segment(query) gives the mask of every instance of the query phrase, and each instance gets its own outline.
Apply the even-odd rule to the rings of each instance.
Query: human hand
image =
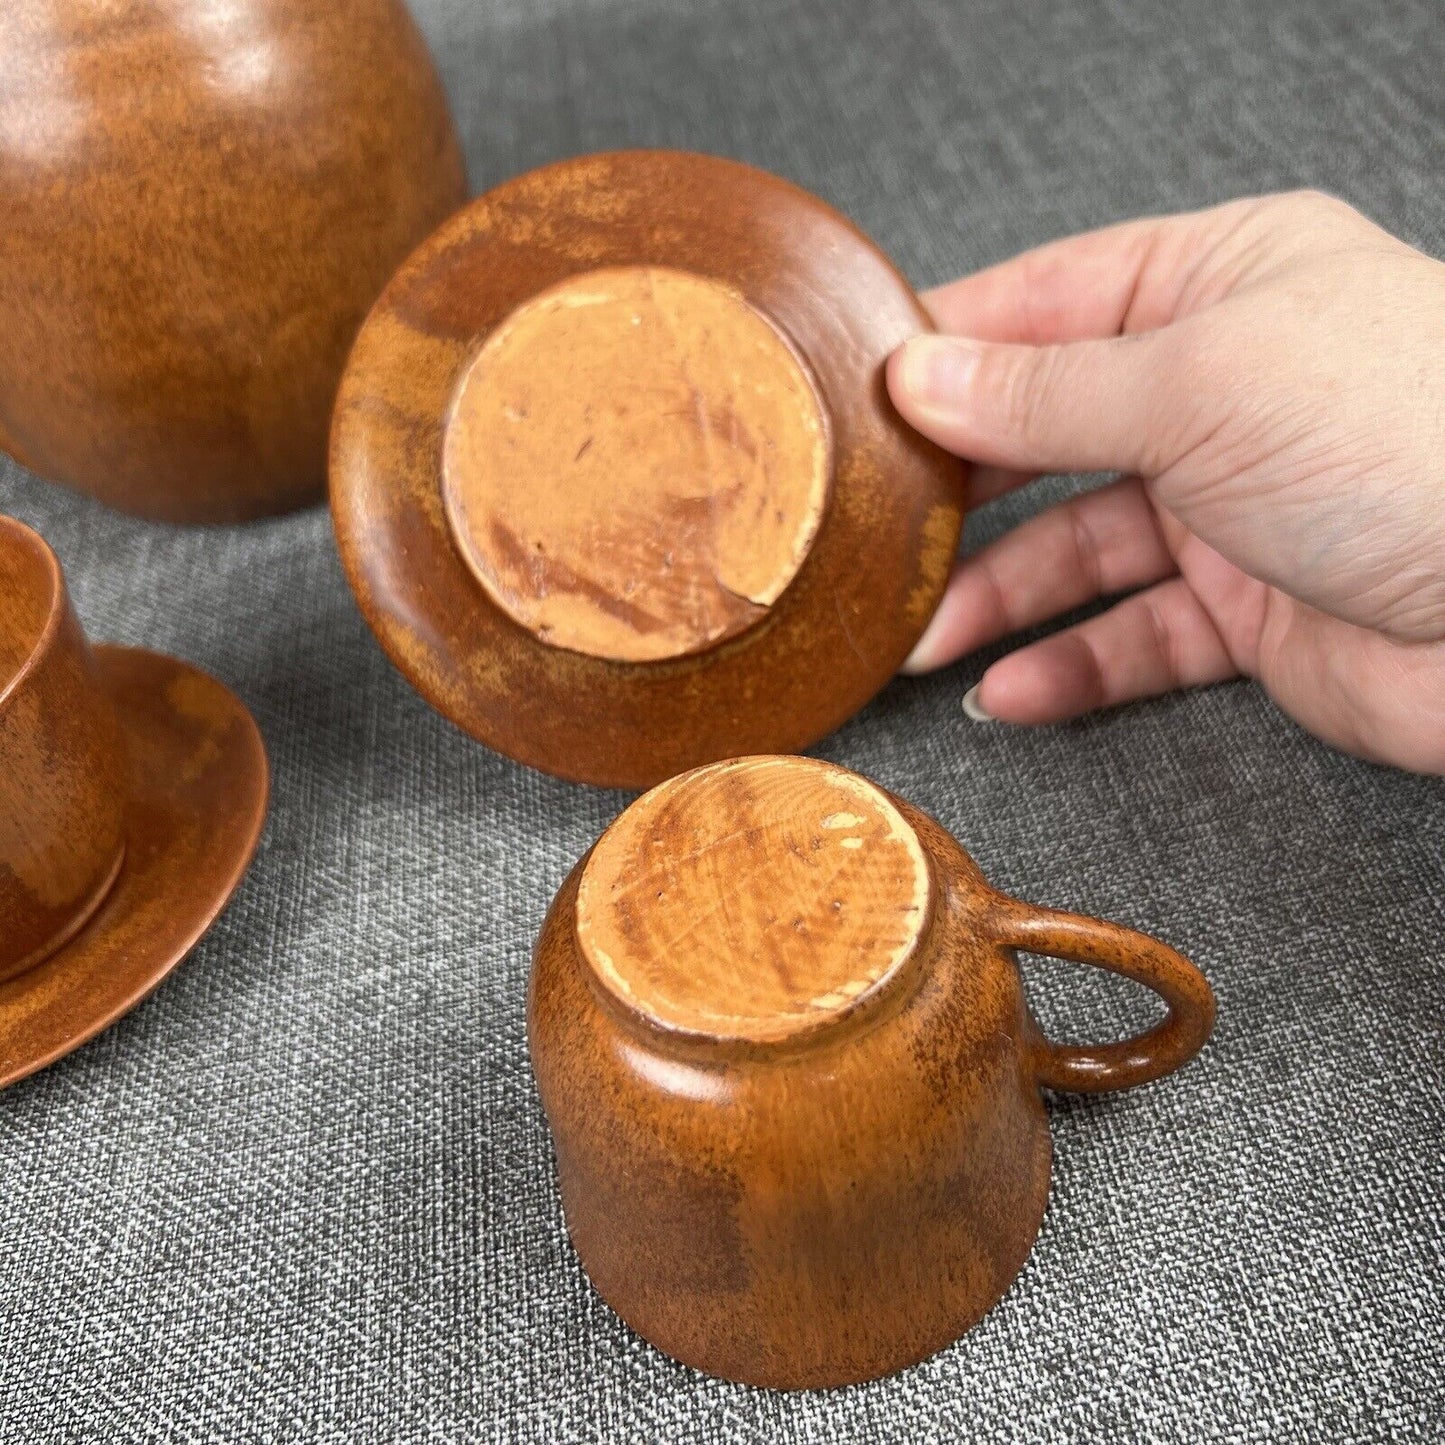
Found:
[[[970,500],[975,507],[1047,471],[1122,470],[1123,478],[1048,509],[961,563],[905,671],[924,671],[1106,594],[1134,592],[1108,610],[1000,659],[965,700],[976,713],[1012,723],[1058,722],[1092,709],[1244,674],[1258,679],[1283,710],[1327,742],[1368,759],[1445,773],[1445,268],[1334,199],[1306,192],[1238,202],[1195,214],[1143,220],[1056,242],[932,292],[926,299],[943,335],[914,338],[889,361],[888,384],[898,411],[924,434],[971,461]]]

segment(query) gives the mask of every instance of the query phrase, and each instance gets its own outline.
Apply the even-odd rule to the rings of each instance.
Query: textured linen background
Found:
[[[1171,1081],[1108,1099],[1054,1098],[1054,1194],[1032,1261],[1005,1300],[960,1344],[893,1380],[826,1395],[786,1396],[725,1385],[678,1367],[631,1335],[591,1293],[562,1232],[549,1143],[527,1066],[523,1006],[530,945],[553,889],[626,799],[533,775],[471,742],[427,709],[384,660],[343,585],[324,511],[233,530],[192,531],[127,521],[5,466],[0,506],[37,526],[59,550],[90,634],[163,648],[209,668],[247,699],[267,736],[276,785],[268,836],[242,892],[204,945],[148,1003],[92,1045],[0,1098],[0,1441],[1007,1441],[1398,1441],[1441,1438],[1445,1166],[1445,787],[1338,756],[1300,733],[1250,684],[1227,685],[1040,732],[969,726],[957,703],[985,660],[893,687],[818,752],[864,771],[940,817],[1003,888],[1157,931],[1199,960],[1219,992],[1219,1031],[1200,1059]],[[1445,250],[1442,10],[1437,0],[1198,4],[682,0],[432,0],[417,7],[450,88],[478,188],[571,151],[659,143],[733,154],[793,177],[858,219],[920,284],[942,280],[1058,234],[1128,216],[1305,183],[1332,188],[1436,255]],[[1028,971],[1040,1018],[1063,1036],[1113,1036],[1152,1017],[1141,993],[1078,968],[1038,963]],[[997,503],[970,522],[973,545],[1037,507],[1047,490]]]

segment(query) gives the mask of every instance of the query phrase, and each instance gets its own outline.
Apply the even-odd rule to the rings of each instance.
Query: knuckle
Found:
[[[1011,437],[1029,446],[1040,442],[1046,435],[1050,418],[1056,408],[1064,366],[1063,352],[1059,346],[1044,346],[1033,350],[1011,349],[999,356],[991,383],[999,423]]]
[[[1222,413],[1229,411],[1231,398],[1238,394],[1243,363],[1237,342],[1226,331],[1202,319],[1173,328],[1167,354],[1159,358],[1153,391],[1151,424],[1140,431],[1139,471],[1146,476],[1157,477],[1176,465],[1181,458],[1193,454],[1218,428]]]
[[[1019,630],[1020,624],[1016,617],[1010,590],[999,576],[992,558],[981,558],[977,571],[983,590],[983,606],[992,624],[1005,633]]]
[[[1356,208],[1338,196],[1318,188],[1306,188],[1286,193],[1277,198],[1281,209],[1287,213],[1286,219],[1296,224],[1304,223],[1323,228],[1357,224],[1364,219]]]
[[[1103,547],[1099,536],[1090,525],[1083,499],[1075,498],[1064,506],[1064,517],[1076,573],[1083,579],[1090,596],[1101,595],[1106,591]]]
[[[1161,678],[1168,689],[1173,690],[1182,686],[1183,672],[1174,634],[1162,613],[1156,599],[1145,593],[1140,599],[1140,605],[1151,648],[1154,652]]]

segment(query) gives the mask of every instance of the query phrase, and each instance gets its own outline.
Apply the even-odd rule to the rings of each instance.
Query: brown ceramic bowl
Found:
[[[403,0],[226,0],[225,4],[144,0],[6,0],[0,9],[0,445],[32,469],[141,516],[188,522],[234,521],[314,502],[324,494],[326,429],[345,354],[368,308],[406,253],[466,197],[462,159],[439,80]]]
[[[860,777],[820,761],[773,757],[719,763],[662,784],[629,807],[567,880],[550,910],[535,951],[528,1015],[531,1060],[555,1142],[564,1214],[579,1257],[602,1297],[642,1336],[688,1365],[738,1381],[785,1388],[842,1385],[895,1371],[955,1341],[1004,1293],[1024,1263],[1045,1212],[1051,1145],[1040,1089],[1117,1090],[1157,1079],[1190,1059],[1210,1035],[1213,994],[1199,970],[1163,943],[1120,926],[1018,902],[991,889],[967,854],[934,822]],[[1159,1026],[1128,1041],[1081,1048],[1048,1041],[1029,1015],[1013,950],[1063,957],[1120,973],[1153,989],[1169,1007]]]
[[[267,798],[267,761],[257,729],[240,701],[208,675],[172,659],[125,647],[89,647],[69,602],[59,563],[42,538],[15,520],[0,516],[0,1087],[36,1070],[86,1041],[144,997],[189,951],[222,909],[245,871],[260,836]]]
[[[887,258],[845,218],[794,185],[733,161],[665,151],[634,151],[568,160],[507,182],[452,217],[404,264],[363,326],[341,386],[333,430],[330,490],[342,561],[367,619],[396,665],[438,710],[481,740],[525,763],[579,781],[640,787],[719,756],[801,748],[835,728],[882,688],[917,640],[941,594],[960,535],[963,468],[902,423],[886,398],[882,364],[898,343],[929,326],[920,303]]]

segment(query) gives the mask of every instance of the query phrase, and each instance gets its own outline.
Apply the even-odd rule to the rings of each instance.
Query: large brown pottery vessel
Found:
[[[773,757],[719,763],[665,783],[628,808],[565,882],[536,946],[529,1004],[529,1042],[541,1098],[554,1135],[563,1207],[573,1243],[600,1295],[640,1334],[680,1360],[713,1374],[770,1387],[818,1387],[858,1381],[902,1368],[956,1340],[1004,1293],[1025,1262],[1045,1210],[1052,1148],[1040,1088],[1108,1091],[1153,1081],[1189,1060],[1208,1038],[1215,1012],[1210,986],[1196,968],[1168,946],[1130,929],[1002,896],[941,826],[860,777],[819,761]],[[1125,1041],[1083,1048],[1047,1040],[1028,1013],[1014,949],[1090,963],[1146,984],[1168,1007],[1158,1027]]]
[[[439,80],[420,36],[401,0],[8,0],[0,12],[0,446],[32,469],[140,516],[195,522],[232,521],[297,507],[323,495],[329,410],[346,352],[370,304],[402,257],[465,197],[463,164]]]

